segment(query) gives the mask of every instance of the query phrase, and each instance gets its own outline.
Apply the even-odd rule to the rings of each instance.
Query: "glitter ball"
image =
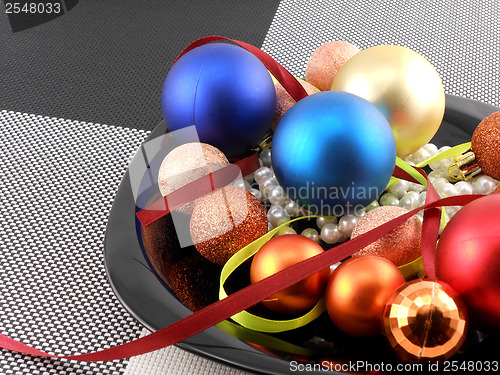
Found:
[[[165,196],[182,187],[200,178],[224,167],[229,164],[228,160],[224,154],[218,149],[208,144],[193,142],[178,146],[169,153],[163,160],[159,170],[158,179],[158,184],[161,194]],[[194,206],[194,201],[181,206],[177,210],[187,214],[191,213]]]
[[[290,95],[283,87],[279,82],[275,83],[276,97],[276,105],[275,112],[272,125],[273,132],[275,130],[280,120],[288,109],[290,109],[296,102]],[[298,82],[302,85],[308,95],[310,95],[319,92],[319,90],[311,84],[298,78]]]
[[[420,220],[415,215],[404,223],[395,228],[390,232],[364,248],[353,254],[353,256],[370,255],[376,255],[387,259],[393,262],[397,267],[408,263],[416,259],[421,256],[421,234],[422,228]],[[394,206],[383,206],[370,211],[359,220],[352,234],[352,238],[359,236],[387,222],[408,212],[406,209]]]
[[[500,110],[483,119],[477,127],[472,138],[472,150],[476,157],[477,162],[481,167],[484,173],[492,177],[497,180],[500,180]]]
[[[312,54],[307,62],[306,71],[306,81],[317,87],[320,91],[330,90],[335,77],[337,73],[346,61],[360,51],[360,49],[350,43],[343,41],[332,41],[319,46]]]
[[[246,190],[232,186],[227,186],[197,199],[190,221],[190,231],[193,242],[196,248],[206,259],[218,264],[225,264],[229,258],[246,245],[267,233],[268,224],[265,210],[261,202]]]

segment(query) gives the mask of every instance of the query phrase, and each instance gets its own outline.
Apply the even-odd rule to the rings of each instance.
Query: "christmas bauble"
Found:
[[[331,41],[320,46],[312,53],[307,63],[305,72],[306,80],[316,87],[321,91],[330,90],[331,86],[338,71],[340,70],[344,63],[361,50],[349,42],[343,41]]]
[[[383,320],[384,324],[384,331],[389,344],[398,358],[404,362],[419,362],[443,360],[447,359],[457,352],[465,340],[468,323],[466,309],[458,294],[448,285],[440,281],[430,281],[418,279],[401,286],[389,299],[385,307]]]
[[[274,113],[276,97],[271,77],[264,65],[254,56],[244,49],[233,45],[220,43],[211,43],[194,49],[182,56],[171,68],[165,80],[161,95],[161,107],[168,130],[173,131],[194,125],[201,142],[208,143],[220,149],[230,158],[244,153],[259,143],[270,129]]]
[[[190,221],[190,231],[193,242],[196,248],[205,258],[214,263],[223,265],[235,253],[248,244],[267,233],[268,224],[265,210],[261,202],[249,192],[241,188],[233,186],[227,186],[197,199]]]
[[[301,261],[307,259],[323,252],[323,249],[313,240],[297,234],[290,234],[272,238],[262,246],[253,258],[250,272],[251,282],[255,283]],[[325,269],[263,300],[262,304],[271,310],[282,313],[296,313],[303,312],[313,307],[323,295],[328,278],[330,274],[330,270],[328,266]]]
[[[371,203],[383,192],[394,170],[396,151],[394,137],[386,119],[374,106],[365,100],[349,93],[327,91],[308,96],[298,102],[286,112],[275,131],[272,147],[272,163],[276,177],[288,196],[312,212],[328,216],[341,216],[356,206],[363,207]]]
[[[421,238],[422,226],[420,220],[414,216],[404,223],[395,228],[390,232],[362,249],[353,254],[353,256],[370,255],[376,255],[388,259],[397,266],[401,266],[411,262],[421,256]],[[405,208],[394,206],[382,206],[370,211],[360,218],[352,234],[351,238],[357,237],[383,224],[408,212]]]
[[[386,259],[369,255],[349,259],[336,268],[330,277],[326,291],[326,304],[329,315],[336,326],[349,335],[363,337],[374,336],[381,333],[381,320],[386,302],[396,289],[405,283],[404,277],[395,265]]]
[[[280,83],[276,81],[275,85],[276,95],[276,107],[272,125],[273,132],[286,111],[293,106],[296,102]],[[310,95],[319,92],[319,90],[308,82],[298,79],[298,81],[302,86],[305,90],[308,95]]]
[[[460,294],[467,308],[470,318],[471,324],[486,331],[500,332],[500,235],[499,231],[500,213],[500,195],[494,194],[473,201],[460,210],[450,221],[441,234],[436,254],[436,272],[438,279],[447,283]]]
[[[225,155],[218,149],[208,144],[193,142],[181,145],[170,151],[164,159],[159,169],[158,178],[158,186],[162,195],[166,196],[176,190],[202,177],[227,166],[229,163]],[[195,201],[184,204],[176,210],[188,214],[192,212]]]
[[[392,127],[396,140],[398,156],[402,157],[415,152],[428,143],[438,130],[443,118],[445,106],[445,96],[443,87],[440,77],[432,65],[423,57],[417,53],[407,48],[393,45],[383,45],[369,48],[360,52],[347,61],[337,74],[330,89],[344,91],[358,95],[374,104],[384,113]]]
[[[471,141],[472,145],[472,151],[474,152],[477,161],[483,171],[483,172],[497,180],[500,180],[500,111],[497,111],[482,120],[475,130]]]

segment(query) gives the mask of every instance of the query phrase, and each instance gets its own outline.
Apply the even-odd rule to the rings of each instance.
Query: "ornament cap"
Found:
[[[473,179],[476,176],[482,173],[482,169],[477,162],[475,154],[470,150],[465,153],[456,157],[455,158],[455,162],[450,165],[448,171],[449,176],[454,180],[469,181]]]

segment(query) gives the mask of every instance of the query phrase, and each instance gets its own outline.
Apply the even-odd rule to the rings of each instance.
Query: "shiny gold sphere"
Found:
[[[272,238],[261,247],[254,257],[251,266],[250,272],[251,284],[255,283],[299,262],[319,254],[325,251],[317,243],[310,239],[297,234],[289,234]],[[327,267],[319,272],[310,276],[303,280],[263,300],[262,304],[271,310],[281,313],[298,313],[303,312],[313,307],[320,299],[323,295],[328,278],[331,270]]]
[[[366,337],[374,336],[381,333],[383,312],[386,302],[396,289],[405,283],[403,275],[393,263],[381,257],[369,255],[365,256],[352,258],[342,263],[331,275],[326,290],[326,303],[329,316],[335,325],[340,329],[351,336]]]
[[[417,53],[405,47],[392,45],[383,45],[369,48],[360,52],[349,59],[338,72],[331,87],[332,90],[349,92],[365,99],[376,105],[387,118],[392,128],[395,137],[397,148],[397,155],[401,157],[411,154],[418,150],[431,140],[439,128],[443,118],[445,106],[445,96],[442,82],[435,68],[423,57]]]

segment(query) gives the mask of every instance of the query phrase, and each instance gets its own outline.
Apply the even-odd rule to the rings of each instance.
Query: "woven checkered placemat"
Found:
[[[307,60],[313,51],[321,44],[335,40],[344,40],[352,43],[363,49],[376,45],[387,44],[401,45],[410,48],[426,57],[433,65],[441,76],[446,93],[477,100],[500,107],[500,2],[496,0],[483,0],[479,1],[461,0],[438,1],[430,0],[365,0],[361,1],[345,0],[326,0],[316,1],[282,0],[263,44],[262,49],[270,54],[294,74],[304,78]]]
[[[139,336],[141,328],[121,306],[109,286],[103,262],[103,242],[107,219],[115,193],[131,158],[147,135],[146,131],[46,117],[2,110],[0,114],[0,170],[2,182],[0,186],[2,202],[0,206],[1,227],[0,236],[0,332],[43,350],[59,354],[82,353],[123,343]],[[126,360],[103,363],[82,363],[66,361],[48,360],[2,351],[0,355],[0,374],[115,374],[123,371]]]

